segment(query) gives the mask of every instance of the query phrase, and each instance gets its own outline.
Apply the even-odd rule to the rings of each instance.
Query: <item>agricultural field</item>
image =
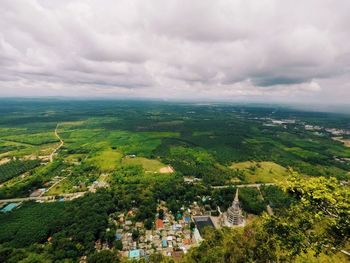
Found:
[[[350,178],[350,149],[325,129],[350,129],[350,115],[323,113],[312,113],[271,106],[264,107],[217,104],[205,105],[131,101],[70,101],[10,100],[0,106],[0,199],[26,198],[40,190],[44,191],[40,196],[64,201],[67,197],[82,193],[86,195],[70,202],[36,203],[26,202],[10,214],[0,215],[1,229],[0,240],[16,247],[11,253],[16,254],[20,250],[30,255],[38,252],[29,243],[34,243],[40,246],[47,243],[49,236],[56,241],[46,247],[45,256],[62,263],[68,258],[75,258],[75,263],[80,256],[93,253],[94,249],[91,245],[97,238],[110,242],[109,234],[104,231],[115,226],[110,225],[110,220],[120,213],[134,211],[133,222],[142,222],[151,227],[160,201],[166,203],[171,213],[177,214],[194,203],[210,209],[225,211],[230,206],[238,184],[274,183],[268,186],[239,188],[240,203],[247,216],[253,220],[266,213],[268,205],[276,215],[283,215],[288,208],[297,201],[294,197],[280,189],[278,185],[296,175],[306,180],[321,178],[333,178],[346,183]],[[305,128],[305,123],[324,127],[318,134]],[[62,254],[64,244],[69,244],[70,256]],[[46,214],[47,218],[41,222],[33,220]],[[92,219],[87,222],[74,214]],[[193,182],[185,182],[185,178],[192,178]],[[22,233],[14,236],[16,230]],[[74,239],[66,238],[74,234]]]
[[[256,183],[278,182],[287,177],[290,169],[307,176],[334,176],[340,179],[349,178],[350,164],[344,160],[350,157],[350,149],[327,133],[320,136],[303,128],[304,123],[322,125],[326,128],[346,128],[346,119],[344,115],[319,114],[281,109],[276,114],[274,108],[262,108],[248,107],[224,105],[206,105],[124,102],[99,101],[83,102],[60,102],[28,101],[22,102],[12,101],[10,112],[14,112],[10,117],[3,115],[0,119],[0,159],[15,158],[22,160],[39,160],[43,163],[48,163],[52,153],[61,170],[54,173],[67,179],[56,189],[55,194],[59,193],[58,189],[64,189],[62,193],[78,191],[89,186],[103,174],[109,176],[118,169],[124,166],[142,166],[146,173],[175,172],[180,175],[202,178],[204,183],[211,185],[222,185],[233,182]],[[36,182],[40,178],[40,188],[50,183],[52,175],[41,175],[40,169],[35,168],[24,181]],[[265,126],[270,120],[266,116],[272,119],[290,119],[294,121],[281,125]],[[60,142],[55,133],[57,125],[57,133],[64,142],[63,147],[54,153]],[[26,111],[18,111],[18,107],[25,107]],[[16,181],[16,185],[24,183]]]
[[[16,161],[11,161],[4,164],[0,165],[0,183],[3,183],[13,178],[26,172],[31,170],[40,165],[40,162],[37,160],[32,160],[24,161],[14,160]]]

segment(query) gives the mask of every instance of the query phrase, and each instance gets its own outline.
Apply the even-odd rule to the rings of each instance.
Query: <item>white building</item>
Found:
[[[236,191],[236,194],[231,206],[229,207],[227,211],[224,215],[224,225],[229,227],[238,226],[244,226],[245,224],[245,219],[242,213],[242,209],[240,208],[238,194],[238,188]]]

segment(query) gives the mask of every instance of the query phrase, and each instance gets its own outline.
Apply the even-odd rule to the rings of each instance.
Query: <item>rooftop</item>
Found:
[[[2,209],[0,211],[3,212],[9,212],[16,208],[16,207],[19,205],[15,203],[11,203],[9,204]]]
[[[156,227],[157,229],[161,229],[164,228],[164,224],[162,220],[161,219],[157,219],[156,222]]]
[[[132,250],[130,251],[129,252],[129,258],[138,258],[142,256],[144,255],[142,254],[144,254],[142,250]]]

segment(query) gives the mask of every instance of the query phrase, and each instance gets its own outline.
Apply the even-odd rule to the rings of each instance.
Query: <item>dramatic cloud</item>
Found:
[[[0,96],[52,96],[95,97],[137,97],[166,99],[296,101],[331,103],[350,103],[350,15],[350,0],[331,1],[327,0],[286,1],[272,0],[156,0],[150,1],[116,0],[2,0],[0,7]]]

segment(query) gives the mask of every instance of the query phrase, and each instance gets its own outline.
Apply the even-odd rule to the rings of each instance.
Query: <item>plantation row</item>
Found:
[[[4,164],[0,166],[0,183],[6,182],[7,181],[15,177],[32,169],[40,165],[40,161],[38,160],[31,160],[25,161],[15,160],[17,161],[12,161],[8,163]]]

